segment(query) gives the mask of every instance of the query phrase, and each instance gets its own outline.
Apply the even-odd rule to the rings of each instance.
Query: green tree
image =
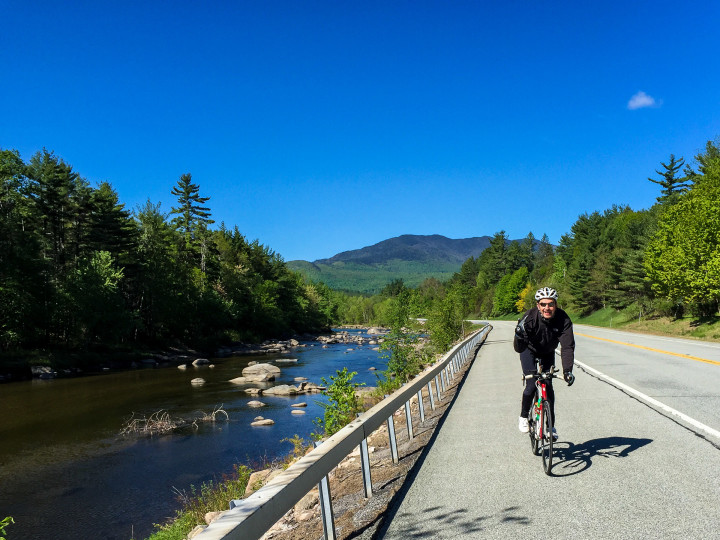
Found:
[[[704,173],[696,179],[692,189],[660,217],[657,230],[650,241],[645,252],[645,268],[656,292],[675,302],[690,302],[696,305],[701,313],[706,314],[718,311],[720,299],[720,153],[714,150],[704,157]]]
[[[132,324],[130,314],[126,309],[120,289],[120,284],[123,278],[123,270],[116,267],[110,253],[106,251],[98,251],[82,261],[70,277],[68,289],[70,296],[69,303],[72,311],[66,315],[70,341],[82,346],[93,343],[98,344],[118,343],[125,337],[127,337]]]
[[[42,277],[45,265],[40,254],[40,237],[32,226],[34,220],[32,203],[29,197],[29,181],[25,173],[26,167],[17,150],[0,150],[0,350],[6,350],[35,340],[43,318],[45,289]]]
[[[385,297],[396,297],[400,294],[407,289],[402,278],[397,278],[388,283],[382,290],[380,294]]]
[[[156,204],[147,201],[135,214],[138,228],[137,256],[139,267],[139,275],[136,287],[136,309],[139,313],[142,335],[152,343],[161,342],[173,336],[183,335],[184,317],[177,317],[177,313],[186,313],[188,308],[186,301],[188,294],[185,290],[189,281],[186,266],[179,261],[178,253],[179,235],[167,221],[167,214],[162,212],[160,203]]]
[[[380,346],[381,357],[387,361],[387,369],[382,373],[383,377],[378,385],[386,392],[393,390],[409,380],[419,372],[423,358],[414,346],[417,341],[417,334],[408,328],[410,321],[409,316],[410,304],[410,292],[406,289],[396,297],[389,299],[387,318],[390,326],[390,331],[385,336],[383,342]]]
[[[650,177],[648,180],[662,187],[661,194],[656,200],[660,203],[673,202],[677,196],[687,191],[689,184],[686,177],[678,178],[677,174],[685,163],[683,158],[676,160],[674,154],[670,154],[670,158],[667,164],[661,162],[663,170],[655,170],[660,177],[659,181]]]
[[[177,196],[178,206],[171,209],[171,214],[178,216],[171,221],[184,237],[184,249],[199,260],[200,266],[203,272],[208,249],[207,234],[207,226],[215,222],[211,218],[210,208],[203,205],[211,198],[199,196],[199,185],[192,182],[192,177],[189,172],[180,176],[176,186],[171,191],[172,195]]]
[[[329,399],[327,403],[320,403],[324,410],[323,422],[315,422],[324,432],[326,436],[331,436],[353,420],[361,408],[356,392],[357,388],[365,384],[351,382],[358,372],[348,372],[347,366],[341,370],[337,370],[335,376],[330,376],[330,384],[323,376],[321,380],[326,389],[321,393]]]
[[[427,325],[430,334],[431,342],[436,352],[443,353],[449,349],[462,335],[463,323],[465,312],[463,298],[463,288],[461,284],[456,284],[447,291],[444,297],[436,300],[428,318]]]
[[[527,285],[529,277],[529,273],[527,267],[522,267],[511,274],[507,274],[500,280],[495,291],[494,303],[494,314],[499,315],[517,312],[517,304],[523,290]]]

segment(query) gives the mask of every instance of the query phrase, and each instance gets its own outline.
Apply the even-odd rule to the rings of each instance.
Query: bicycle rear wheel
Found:
[[[542,413],[541,417],[542,427],[542,434],[540,444],[544,471],[547,475],[551,475],[551,471],[553,454],[553,438],[552,434],[553,422],[549,404],[546,400],[542,405]]]

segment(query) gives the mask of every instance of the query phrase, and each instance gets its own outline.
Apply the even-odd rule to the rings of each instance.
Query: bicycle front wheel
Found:
[[[549,404],[546,400],[542,405],[542,413],[541,417],[542,427],[542,433],[540,442],[541,446],[541,451],[544,471],[547,475],[551,475],[551,471],[553,454],[553,433],[552,435],[553,421]]]

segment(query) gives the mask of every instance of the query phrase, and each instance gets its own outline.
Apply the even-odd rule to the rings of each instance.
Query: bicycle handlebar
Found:
[[[541,378],[545,379],[552,378],[561,378],[554,374],[561,371],[553,365],[549,371],[542,372],[538,372],[523,376],[523,379],[526,380],[537,378]]]

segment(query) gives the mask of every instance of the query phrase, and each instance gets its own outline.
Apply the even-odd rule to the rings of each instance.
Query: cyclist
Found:
[[[557,307],[558,294],[553,288],[543,287],[536,292],[535,297],[537,305],[526,312],[519,321],[515,330],[514,350],[520,354],[521,367],[525,376],[536,372],[536,359],[539,359],[543,372],[555,365],[555,350],[560,343],[564,380],[571,386],[574,381],[573,369],[575,343],[572,323],[566,312]],[[519,421],[519,430],[524,433],[528,432],[528,415],[535,393],[535,383],[533,379],[527,379],[523,393]],[[553,420],[556,419],[554,405],[554,391],[551,378],[547,385],[548,399]],[[556,430],[553,426],[553,440],[558,438]]]

